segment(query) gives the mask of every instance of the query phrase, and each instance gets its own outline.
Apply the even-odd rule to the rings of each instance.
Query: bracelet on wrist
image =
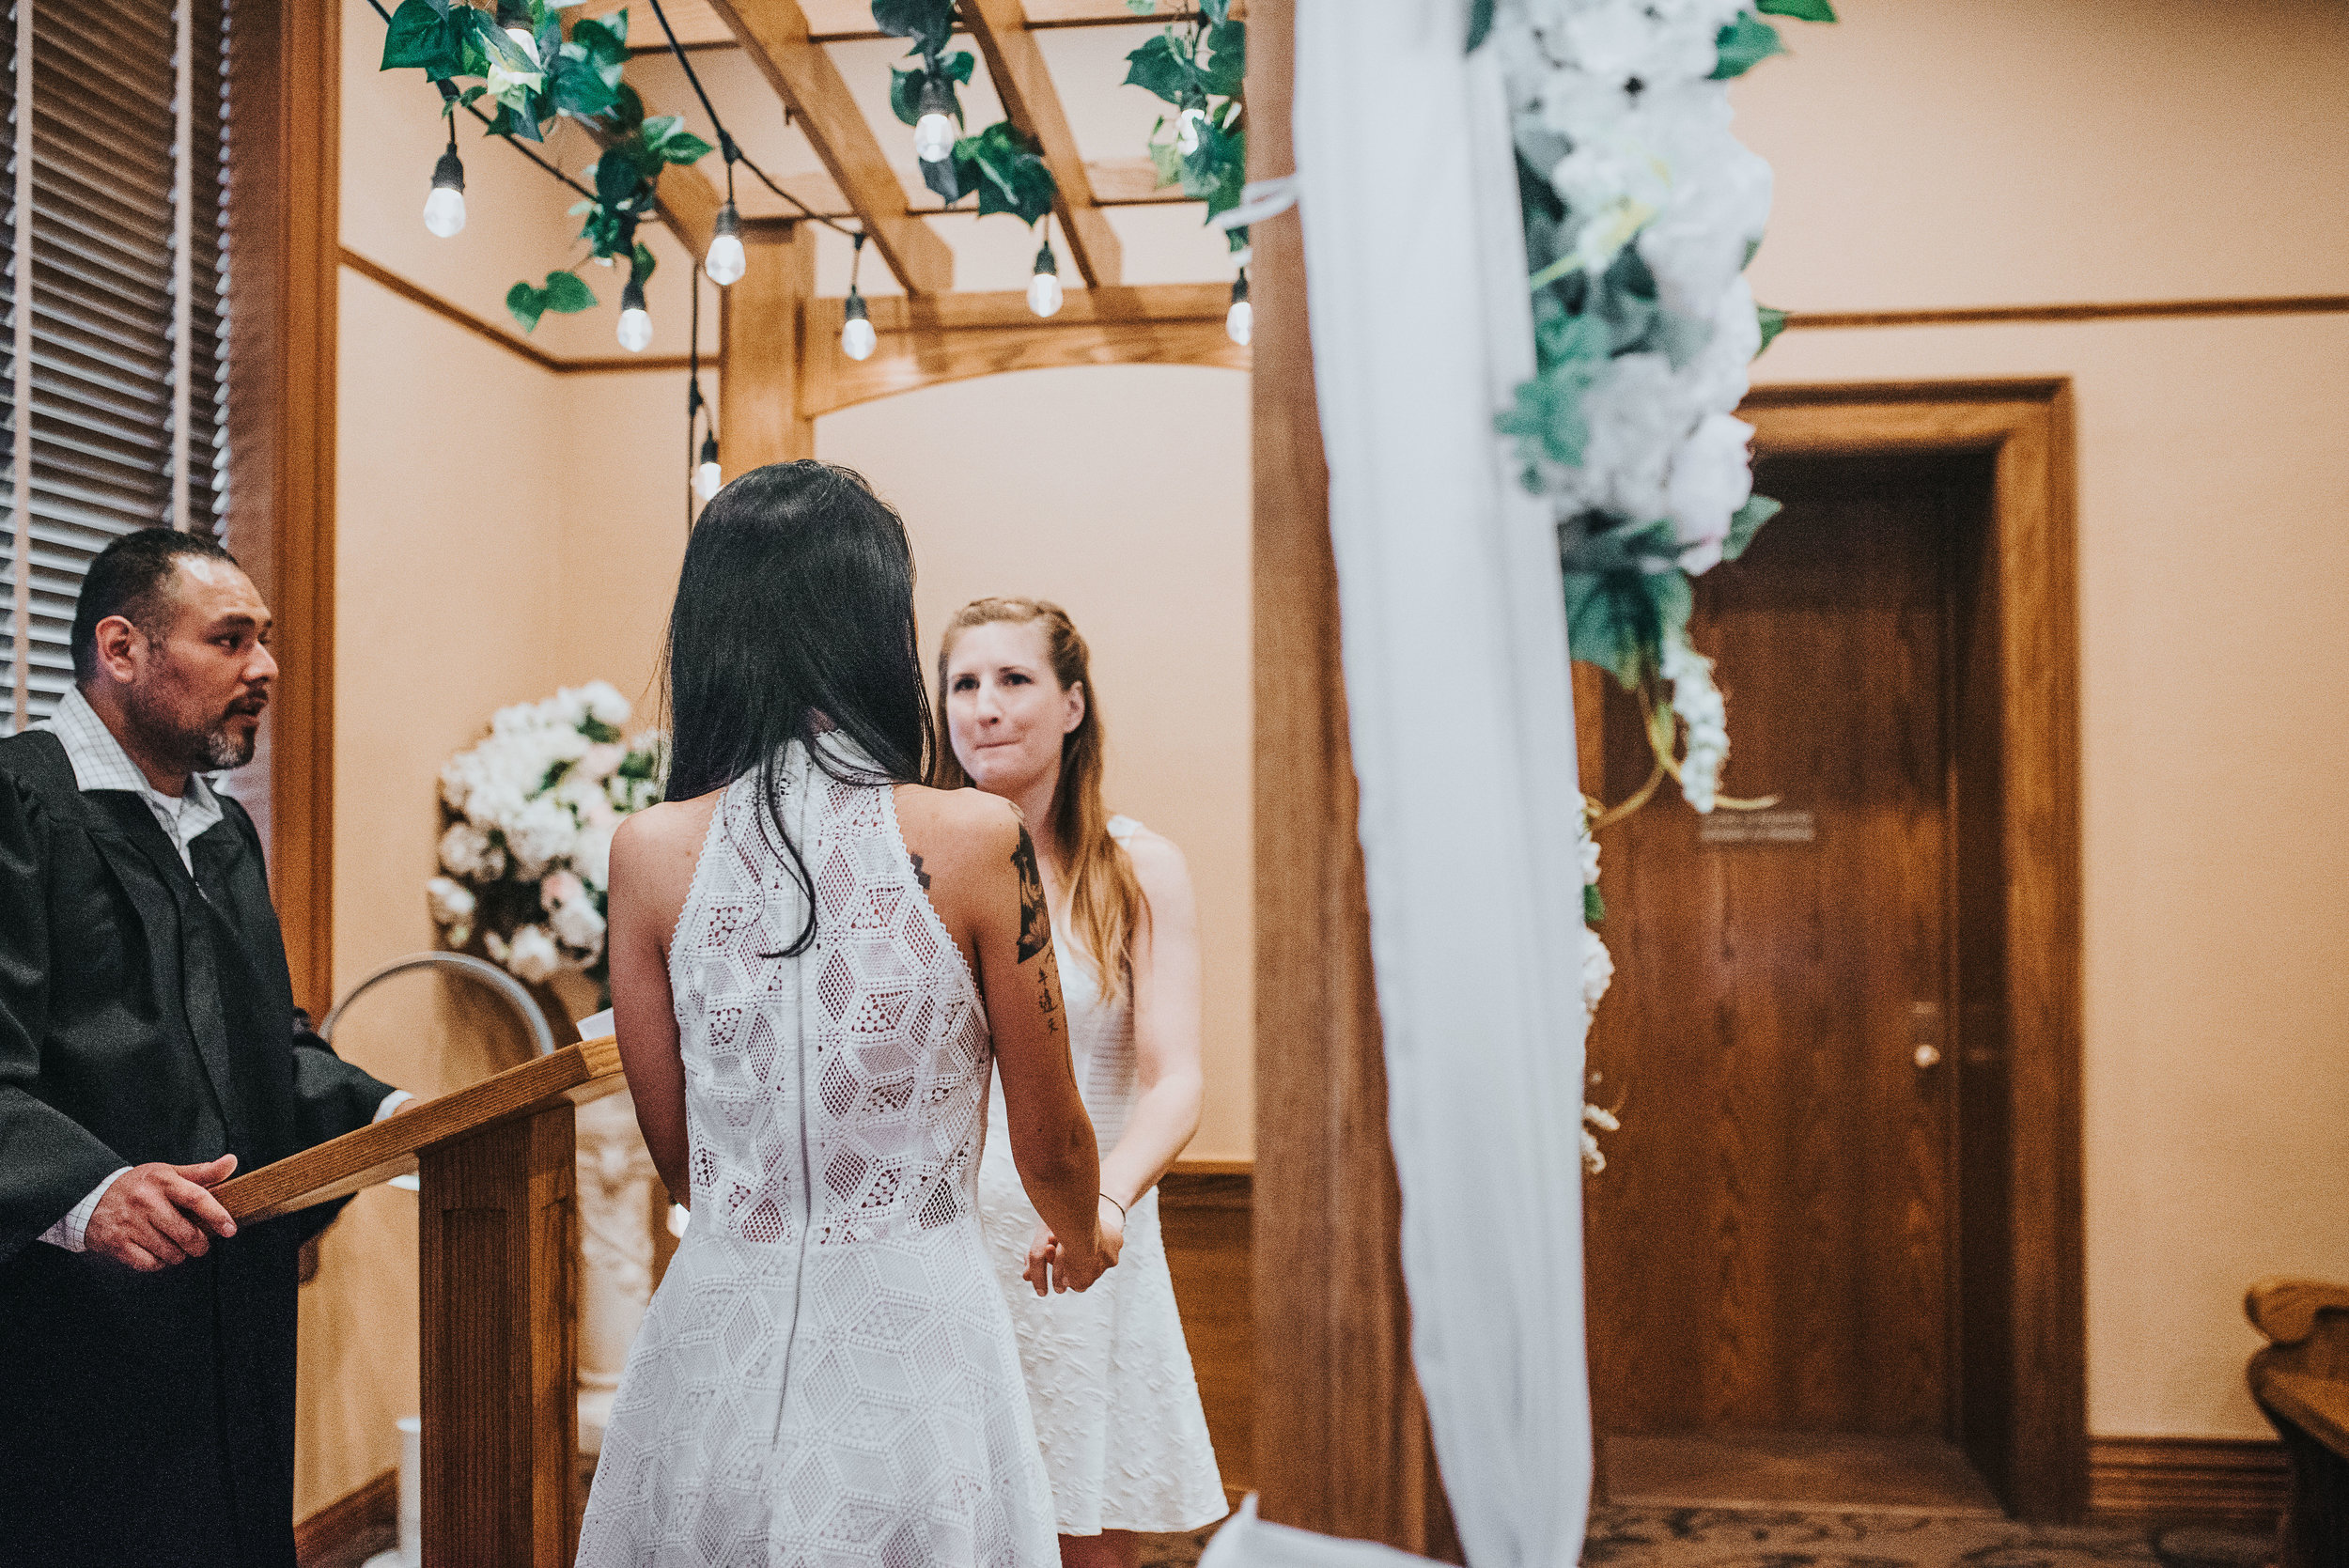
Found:
[[[1104,1191],[1098,1194],[1102,1199],[1110,1203],[1118,1209],[1122,1222],[1126,1219],[1128,1213],[1128,1205],[1121,1203],[1115,1199]]]

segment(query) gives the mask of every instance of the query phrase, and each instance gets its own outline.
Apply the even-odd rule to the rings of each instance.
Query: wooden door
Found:
[[[1945,460],[1808,458],[1761,463],[1758,489],[1787,503],[1745,558],[1701,580],[1694,640],[1719,661],[1733,739],[1726,791],[1783,799],[1772,815],[1697,817],[1668,784],[1654,804],[1602,834],[1606,937],[1618,969],[1590,1036],[1595,1100],[1621,1108],[1606,1172],[1587,1184],[1594,1403],[1601,1430],[1627,1433],[1828,1432],[1936,1437],[1954,1436],[1955,1063],[1943,1036],[1951,998],[1949,567],[1957,508],[1983,503],[1978,472]],[[1633,704],[1610,685],[1605,722],[1606,799],[1623,800],[1652,766]]]

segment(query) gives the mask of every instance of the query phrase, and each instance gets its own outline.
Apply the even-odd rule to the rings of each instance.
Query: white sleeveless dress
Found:
[[[989,1096],[988,1133],[978,1182],[982,1220],[997,1278],[1011,1310],[1061,1533],[1084,1536],[1109,1529],[1159,1532],[1193,1529],[1223,1518],[1227,1508],[1176,1307],[1159,1222],[1157,1188],[1143,1195],[1128,1215],[1120,1261],[1087,1291],[1038,1297],[1021,1275],[1038,1219],[1019,1182],[1010,1149],[1003,1097],[998,1085]],[[1103,1001],[1089,962],[1056,920],[1054,931],[1075,1074],[1104,1157],[1120,1138],[1138,1092],[1130,998],[1112,1006]],[[1108,824],[1112,836],[1125,845],[1140,825],[1121,815]]]
[[[919,886],[900,834],[890,787],[831,779],[794,742],[780,769],[780,808],[817,887],[815,942],[797,958],[778,955],[801,931],[808,905],[780,848],[762,836],[755,774],[730,785],[713,817],[668,959],[686,1079],[692,1218],[627,1360],[583,1524],[578,1562],[592,1568],[832,1568],[870,1563],[894,1568],[1057,1568],[1054,1522],[1011,1324],[978,1228],[975,1184],[992,1060],[990,1037],[971,971]]]

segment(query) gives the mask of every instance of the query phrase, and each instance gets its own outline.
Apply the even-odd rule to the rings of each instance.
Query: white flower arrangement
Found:
[[[1659,676],[1674,683],[1671,711],[1686,728],[1687,761],[1671,762],[1672,724],[1650,725],[1662,762],[1698,812],[1713,810],[1727,737],[1719,693],[1687,639],[1693,577],[1738,555],[1778,505],[1752,493],[1750,427],[1733,413],[1749,389],[1749,366],[1784,318],[1758,307],[1742,272],[1766,231],[1773,194],[1770,166],[1732,134],[1727,83],[1782,46],[1762,13],[1832,22],[1829,0],[1485,0],[1511,101],[1534,308],[1538,372],[1497,427],[1517,440],[1525,486],[1548,502],[1559,529],[1574,657],[1602,665],[1656,708],[1649,684]]]
[[[429,911],[445,945],[459,949],[474,945],[524,982],[538,983],[569,970],[603,980],[610,852],[613,836],[623,817],[661,800],[666,741],[652,731],[623,740],[631,705],[610,683],[596,681],[541,701],[502,708],[493,716],[488,737],[449,760],[441,772],[441,798],[446,824],[438,847],[441,873],[426,883]]]
[[[1579,820],[1578,858],[1584,893],[1583,949],[1579,974],[1586,1032],[1612,980],[1613,965],[1610,954],[1595,926],[1604,918],[1604,908],[1597,892],[1600,870],[1600,849],[1591,828],[1595,813],[1588,802]],[[1588,1174],[1602,1173],[1607,1162],[1595,1132],[1619,1130],[1619,1124],[1611,1112],[1586,1101],[1583,1107],[1580,1135],[1583,1164]]]

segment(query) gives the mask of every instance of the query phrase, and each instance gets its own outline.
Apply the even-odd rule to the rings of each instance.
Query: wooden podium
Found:
[[[568,1568],[575,1557],[577,1518],[575,1105],[623,1088],[616,1043],[609,1036],[569,1047],[224,1184],[214,1194],[240,1221],[287,1214],[414,1171],[420,1174],[420,1297],[423,1551],[426,1568]]]

